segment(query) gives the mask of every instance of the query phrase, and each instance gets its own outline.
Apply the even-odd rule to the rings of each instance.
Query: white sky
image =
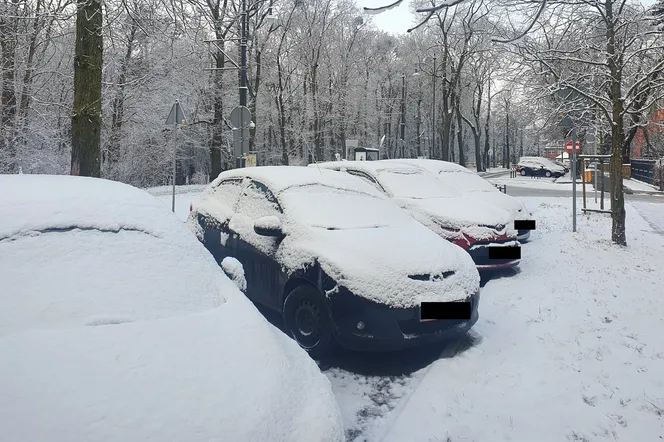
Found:
[[[408,28],[412,27],[413,15],[409,10],[409,0],[404,0],[400,6],[394,9],[375,15],[366,15],[372,18],[374,23],[381,29],[392,34],[405,34]],[[394,2],[396,0],[355,0],[360,7],[377,7],[386,5]]]
[[[408,29],[418,23],[413,23],[415,18],[424,18],[424,14],[418,14],[416,16],[410,12],[410,0],[404,0],[399,7],[393,9],[373,16],[367,14],[367,17],[371,17],[376,25],[381,29],[392,34],[405,34]],[[355,0],[360,7],[377,7],[386,5],[394,2],[396,0]],[[641,3],[647,7],[655,3],[655,0],[641,0]]]

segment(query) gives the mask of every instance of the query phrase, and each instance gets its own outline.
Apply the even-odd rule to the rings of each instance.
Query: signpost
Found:
[[[245,154],[249,152],[249,137],[246,132],[252,125],[252,118],[250,110],[244,106],[236,106],[231,113],[231,123],[234,135],[234,155],[236,159],[236,167],[245,167]]]
[[[572,207],[572,220],[573,232],[576,232],[576,173],[577,149],[572,149],[572,146],[577,146],[577,141],[576,126],[573,120],[569,116],[565,116],[559,124],[560,127],[567,129],[571,129],[572,139],[571,143],[568,143],[572,155],[571,166],[573,194]]]
[[[177,135],[178,126],[186,124],[186,120],[181,106],[180,105],[177,99],[166,120],[166,125],[174,124],[174,131],[172,169],[172,211],[175,212],[175,192],[176,170]]]

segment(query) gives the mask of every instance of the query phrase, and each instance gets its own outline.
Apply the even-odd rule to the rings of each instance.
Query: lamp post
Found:
[[[405,74],[402,74],[402,88],[401,111],[401,117],[400,132],[401,152],[400,157],[403,158],[405,157],[405,110],[406,106],[405,99],[406,96],[405,91]]]
[[[436,151],[436,119],[435,117],[436,109],[436,57],[434,54],[433,59],[433,65],[432,88],[432,141],[432,148],[429,154],[429,158],[432,159],[432,151],[434,156]]]

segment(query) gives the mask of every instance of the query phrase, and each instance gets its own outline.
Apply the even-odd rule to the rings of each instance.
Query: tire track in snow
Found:
[[[463,336],[457,340],[438,345],[406,350],[399,352],[376,355],[346,352],[329,367],[321,366],[322,372],[328,376],[343,415],[347,441],[352,442],[364,442],[379,441],[383,439],[422,381],[433,364],[440,359],[452,358],[475,345],[477,338],[470,333]]]

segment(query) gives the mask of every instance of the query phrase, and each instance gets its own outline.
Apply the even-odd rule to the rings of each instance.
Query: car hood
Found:
[[[475,198],[465,196],[454,198],[402,199],[396,200],[400,205],[410,211],[416,219],[443,236],[449,239],[449,230],[457,230],[467,236],[476,240],[488,240],[503,236],[512,237],[516,235],[511,224],[512,217],[509,212],[492,206],[486,203],[479,204]],[[495,226],[504,226],[496,230]]]
[[[356,295],[382,304],[404,308],[416,306],[422,301],[452,301],[465,299],[479,290],[479,276],[469,255],[460,248],[446,241],[414,220],[405,225],[341,230],[329,230],[311,227],[301,228],[298,234],[289,234],[283,242],[278,253],[278,259],[288,269],[294,271],[315,262],[339,285],[345,287]]]
[[[468,199],[475,201],[479,204],[486,204],[506,211],[510,213],[514,219],[531,219],[530,213],[528,211],[523,202],[518,199],[500,192],[485,192],[480,191],[469,193],[466,195]]]
[[[0,391],[4,392],[0,406],[0,420],[3,424],[3,442],[24,442],[49,440],[94,441],[223,441],[227,440],[340,441],[344,439],[340,412],[332,395],[329,382],[316,365],[293,341],[266,322],[246,300],[235,297],[222,306],[206,312],[184,316],[122,324],[24,331],[0,337]]]

